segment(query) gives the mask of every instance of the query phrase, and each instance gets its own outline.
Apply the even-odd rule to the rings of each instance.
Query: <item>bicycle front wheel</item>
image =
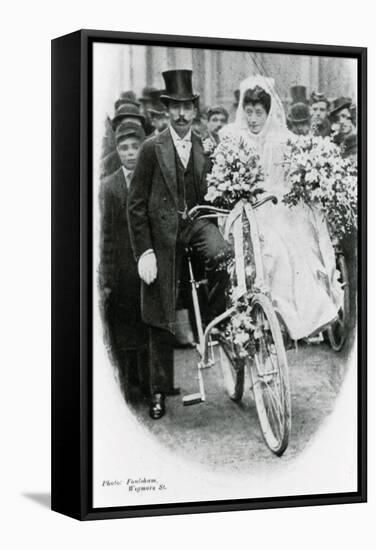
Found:
[[[291,405],[288,366],[281,330],[276,314],[269,298],[262,294],[256,294],[252,301],[252,320],[255,326],[254,335],[254,349],[247,362],[250,370],[250,375],[258,417],[262,433],[266,443],[273,453],[279,456],[283,454],[287,447],[289,440],[291,428]]]

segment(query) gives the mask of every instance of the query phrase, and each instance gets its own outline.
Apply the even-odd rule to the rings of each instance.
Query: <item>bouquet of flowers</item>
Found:
[[[331,236],[340,240],[353,232],[357,227],[357,167],[353,161],[342,157],[340,148],[328,138],[324,138],[317,136],[296,136],[288,141],[285,156],[286,174],[292,184],[290,192],[285,195],[283,201],[286,205],[293,206],[301,202],[311,207],[316,206],[322,211],[326,218]]]
[[[212,172],[207,176],[208,188],[205,200],[214,204],[214,206],[232,209],[239,200],[244,199],[252,203],[257,200],[257,195],[264,192],[260,185],[264,178],[259,156],[252,146],[243,140],[239,140],[228,137],[218,144],[211,155],[213,163]]]

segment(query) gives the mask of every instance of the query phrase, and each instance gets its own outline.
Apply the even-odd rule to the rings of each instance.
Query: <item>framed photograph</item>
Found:
[[[83,30],[52,40],[52,509],[81,520],[359,502],[366,501],[366,128],[367,50],[363,48]]]

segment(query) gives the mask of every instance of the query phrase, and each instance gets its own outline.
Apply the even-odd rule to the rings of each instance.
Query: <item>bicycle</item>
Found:
[[[249,304],[249,320],[253,330],[248,344],[242,350],[233,340],[226,327],[226,322],[237,313],[236,303],[214,319],[204,329],[197,290],[203,282],[195,280],[190,252],[188,249],[188,265],[195,319],[198,337],[197,350],[201,359],[197,362],[197,373],[199,393],[183,396],[183,405],[189,405],[204,402],[206,398],[202,371],[219,363],[222,370],[225,389],[229,397],[235,402],[240,403],[245,391],[245,381],[249,380],[263,437],[270,450],[278,456],[282,456],[288,445],[291,428],[291,404],[288,365],[281,329],[276,313],[264,285],[260,241],[256,218],[252,217],[250,230],[256,275],[253,288],[244,288],[244,281],[238,282],[242,275],[234,270],[230,276],[231,290]],[[228,210],[205,205],[193,207],[188,214],[191,220],[207,218],[215,219],[232,217],[232,222],[242,228],[243,208]],[[244,242],[243,230],[234,233],[235,262],[237,252]],[[277,202],[277,197],[269,195],[253,204],[252,209],[259,208],[268,201]]]

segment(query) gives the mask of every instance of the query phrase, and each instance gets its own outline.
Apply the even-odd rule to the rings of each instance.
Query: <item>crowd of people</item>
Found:
[[[275,99],[275,90],[266,90],[261,76],[262,94],[259,85],[235,91],[232,112],[220,105],[203,107],[192,89],[192,71],[164,71],[165,90],[145,86],[140,98],[132,91],[121,92],[114,105],[114,117],[106,120],[100,169],[101,244],[100,279],[101,300],[109,347],[121,375],[122,385],[128,398],[133,387],[149,400],[149,415],[156,420],[165,414],[165,396],[180,393],[174,384],[173,348],[177,343],[176,311],[179,307],[179,292],[180,266],[184,247],[188,245],[195,250],[208,274],[212,317],[222,311],[227,278],[220,266],[220,261],[230,251],[216,225],[210,222],[192,225],[187,222],[186,213],[192,206],[204,202],[207,175],[210,171],[210,160],[203,152],[202,141],[208,139],[216,146],[229,127],[241,135],[243,122],[248,134],[260,150],[260,155],[266,165],[272,141],[259,139],[273,120],[278,105],[281,129],[303,136],[310,135],[328,137],[340,146],[343,156],[357,158],[356,109],[350,97],[329,98],[321,91],[314,91],[308,100],[305,86],[293,86],[287,108]],[[269,217],[264,231],[273,239],[273,270],[279,269],[279,275],[271,281],[286,313],[286,325],[293,327],[299,321],[298,337],[309,334],[335,316],[338,300],[328,298],[307,262],[305,251],[298,248],[297,241],[289,242],[290,236],[284,242],[280,227],[271,230]],[[305,221],[301,214],[298,222],[309,240],[312,220]],[[179,343],[190,344],[192,339],[188,322]],[[287,226],[286,211],[281,210],[279,220]],[[306,296],[308,282],[312,296]],[[337,284],[328,278],[328,286]],[[306,334],[300,332],[306,322]],[[290,271],[292,279],[284,282]],[[308,320],[307,307],[312,313]],[[235,122],[230,120],[236,111]],[[300,303],[296,304],[298,291]]]

